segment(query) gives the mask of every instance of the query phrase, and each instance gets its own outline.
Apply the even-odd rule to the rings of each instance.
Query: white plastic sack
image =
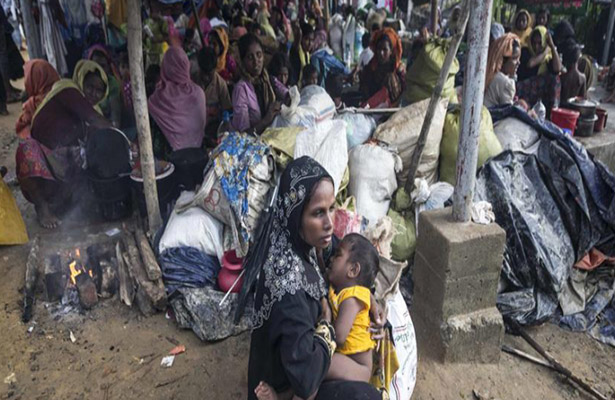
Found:
[[[401,161],[398,156],[389,150],[374,144],[365,144],[357,146],[350,151],[349,158],[350,179],[348,188],[349,196],[354,196],[356,200],[356,212],[368,219],[370,224],[374,224],[386,215],[394,192],[397,188],[396,172],[401,168]]]
[[[387,304],[387,318],[392,326],[392,334],[396,352],[400,367],[392,379],[389,391],[390,400],[407,400],[411,398],[416,383],[417,365],[417,349],[415,331],[407,306],[398,287],[395,294],[388,299]]]
[[[412,201],[415,205],[415,220],[416,234],[418,237],[418,230],[419,214],[424,211],[444,208],[444,204],[448,201],[453,194],[454,190],[453,186],[446,182],[438,182],[430,186],[429,187],[426,180],[417,178],[415,181],[414,189],[411,194]]]
[[[159,244],[159,252],[161,253],[170,248],[186,246],[195,248],[206,254],[213,256],[217,256],[221,263],[224,251],[223,246],[223,224],[199,207],[191,207],[183,212],[179,213],[177,209],[173,210]],[[191,202],[196,193],[183,191],[176,204],[183,204]]]
[[[307,129],[298,134],[295,147],[294,159],[304,156],[308,156],[320,163],[331,176],[334,182],[336,196],[340,187],[348,161],[348,154],[346,136],[346,122],[338,120],[329,120],[317,124],[314,128]]]
[[[300,98],[299,107],[307,107],[315,111],[315,117],[316,123],[317,123],[332,119],[336,110],[334,102],[324,88],[316,85],[310,85],[303,88],[300,94]]]
[[[307,106],[299,106],[301,96],[297,87],[293,86],[289,91],[291,101],[290,106],[282,105],[280,113],[274,120],[270,128],[301,127],[309,128],[314,126],[316,122],[316,110]]]
[[[509,117],[502,120],[494,125],[494,131],[501,145],[503,150],[520,151],[527,153],[534,153],[538,150],[540,136],[537,131],[527,124],[518,119],[513,117]]]
[[[416,147],[420,132],[430,99],[426,99],[406,107],[394,114],[389,120],[378,126],[373,136],[377,139],[396,147],[403,162],[403,168],[398,177],[399,186],[404,186],[408,178],[410,160]],[[421,159],[416,178],[423,178],[430,184],[437,182],[438,166],[438,161],[440,153],[440,145],[448,103],[448,99],[441,99],[436,108]]]
[[[364,114],[345,112],[335,118],[335,119],[344,120],[347,124],[347,130],[346,130],[348,146],[349,150],[358,145],[365,143],[371,136],[376,128],[376,122],[373,118]]]

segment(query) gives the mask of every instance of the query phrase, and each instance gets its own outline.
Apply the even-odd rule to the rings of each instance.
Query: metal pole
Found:
[[[417,143],[415,150],[410,161],[408,179],[405,184],[405,189],[407,193],[411,193],[414,187],[414,181],[420,162],[420,161],[435,112],[435,110],[440,100],[443,87],[449,76],[450,68],[456,55],[461,41],[464,35],[469,13],[469,0],[462,1],[462,9],[460,17],[457,24],[455,33],[448,48],[439,77],[433,90]]]
[[[615,24],[615,0],[612,0],[610,8],[609,19],[606,35],[606,39],[604,43],[603,51],[602,56],[602,66],[606,66],[609,60],[609,55],[613,33],[613,29]]]
[[[196,29],[198,33],[202,47],[206,47],[205,40],[203,33],[201,29],[199,15],[194,0],[190,1],[192,11],[196,22]]]
[[[478,159],[478,145],[480,124],[484,95],[486,68],[492,7],[492,0],[470,0],[470,18],[468,24],[468,34],[467,39],[468,43],[467,62],[465,71],[461,111],[461,127],[456,167],[457,175],[455,190],[453,196],[453,216],[456,221],[465,222],[470,220],[472,200],[474,192],[476,168]]]
[[[127,23],[128,49],[134,110],[138,134],[140,161],[143,179],[144,191],[148,217],[149,232],[155,232],[162,224],[159,206],[155,174],[155,162],[153,151],[146,92],[145,88],[143,59],[142,38],[141,0],[127,0],[128,19]]]
[[[408,0],[408,2],[406,12],[406,27],[409,28],[410,26],[411,17],[412,13],[413,6],[413,2],[412,0]]]
[[[20,0],[21,12],[23,20],[24,30],[28,53],[30,59],[43,58],[42,50],[38,28],[33,16],[32,7],[32,0]]]

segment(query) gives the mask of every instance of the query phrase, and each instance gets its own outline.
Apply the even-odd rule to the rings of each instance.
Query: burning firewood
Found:
[[[29,322],[32,318],[34,299],[34,294],[38,275],[38,267],[39,259],[38,261],[39,249],[39,237],[37,236],[33,241],[26,263],[26,270],[24,292],[24,307],[22,317],[22,322]]]
[[[118,268],[119,288],[120,298],[123,303],[130,307],[134,298],[134,287],[128,270],[123,258],[123,253],[121,248],[121,244],[122,243],[118,242],[115,247]]]

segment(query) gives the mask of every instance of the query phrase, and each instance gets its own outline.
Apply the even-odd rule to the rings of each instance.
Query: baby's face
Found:
[[[331,259],[329,265],[327,269],[327,277],[330,283],[334,287],[339,287],[347,280],[348,276],[348,271],[350,267],[349,256],[350,254],[346,244],[342,242]]]

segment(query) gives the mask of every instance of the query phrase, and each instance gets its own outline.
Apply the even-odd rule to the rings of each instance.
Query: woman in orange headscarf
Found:
[[[397,106],[399,102],[404,89],[404,66],[401,61],[402,53],[402,46],[400,38],[393,29],[388,27],[377,31],[373,36],[371,40],[370,47],[374,52],[374,56],[366,68],[363,69],[360,76],[360,88],[364,98],[371,108]]]
[[[23,104],[23,110],[16,124],[16,132],[19,137],[23,139],[30,137],[32,120],[38,107],[56,82],[60,80],[60,76],[51,64],[44,60],[40,59],[36,59],[27,62],[24,66],[25,78],[25,90],[29,97],[27,101]]]
[[[235,78],[237,70],[237,65],[229,50],[230,45],[228,35],[224,27],[218,26],[213,29],[209,34],[208,39],[209,45],[213,48],[217,58],[216,72],[227,82]]]

